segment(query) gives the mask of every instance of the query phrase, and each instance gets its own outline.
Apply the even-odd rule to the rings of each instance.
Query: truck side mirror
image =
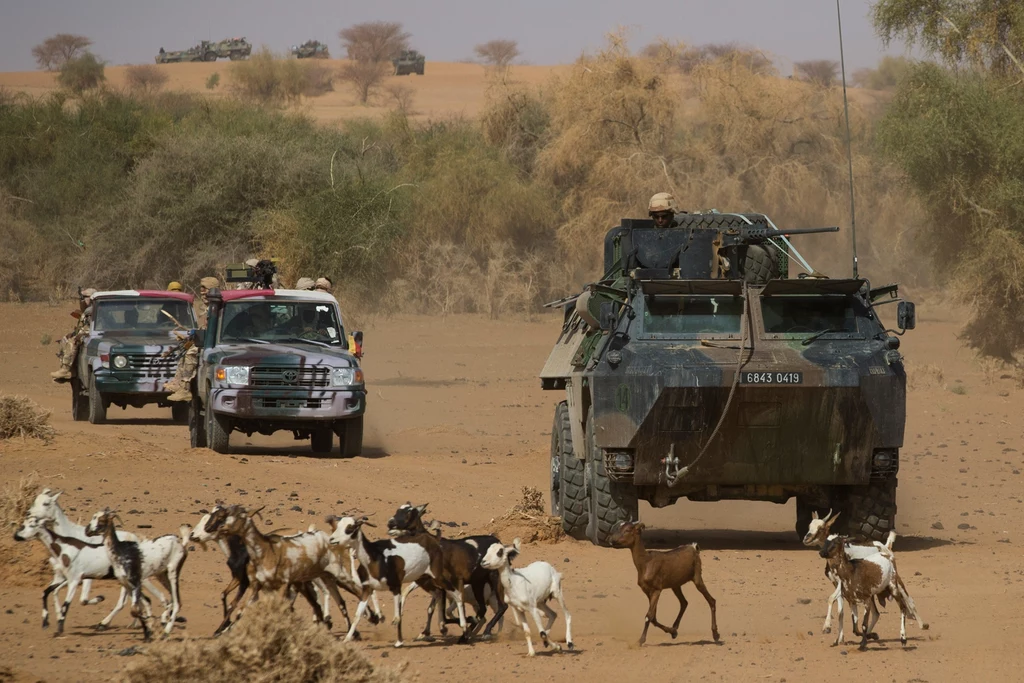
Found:
[[[601,331],[610,331],[615,329],[617,325],[618,319],[614,303],[606,301],[600,303],[600,315],[599,322]]]
[[[913,330],[916,326],[916,319],[915,304],[908,301],[899,301],[897,308],[897,325],[900,329],[909,330]]]

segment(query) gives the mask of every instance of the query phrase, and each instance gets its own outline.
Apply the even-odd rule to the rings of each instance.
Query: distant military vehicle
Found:
[[[657,228],[651,220],[624,219],[605,238],[605,275],[579,295],[551,304],[564,307],[561,334],[540,375],[544,389],[565,392],[555,410],[550,465],[552,509],[567,533],[605,546],[616,523],[637,518],[639,499],[661,508],[684,498],[696,501],[736,499],[782,503],[796,497],[797,531],[803,536],[815,511],[842,510],[838,531],[882,541],[895,526],[897,476],[906,415],[906,380],[899,335],[915,326],[914,305],[898,298],[896,284],[873,288],[865,278],[829,279],[812,270],[784,235],[839,229],[778,230],[764,214],[676,214],[676,227]],[[878,308],[896,302],[898,332],[883,325]],[[811,276],[790,278],[788,260],[795,257]]]
[[[248,58],[251,54],[252,45],[243,37],[226,39],[216,42],[204,40],[189,49],[180,51],[166,51],[161,47],[156,59],[156,63],[191,62],[201,61],[212,62],[220,58],[228,58],[234,61]]]
[[[180,292],[147,290],[101,291],[92,295],[92,322],[72,372],[72,414],[74,420],[100,424],[106,420],[107,410],[110,405],[140,407],[152,404],[171,408],[172,420],[181,423],[188,422],[188,404],[170,403],[167,399],[170,394],[162,386],[175,375],[177,361],[171,354],[180,342],[174,334],[179,325],[186,328],[195,328],[192,295]]]
[[[327,59],[330,57],[328,47],[326,44],[316,40],[309,40],[300,45],[291,47],[291,54],[298,58],[316,58]]]
[[[416,50],[403,50],[399,55],[391,60],[395,70],[395,75],[405,75],[414,74],[423,75],[424,71],[425,57]]]

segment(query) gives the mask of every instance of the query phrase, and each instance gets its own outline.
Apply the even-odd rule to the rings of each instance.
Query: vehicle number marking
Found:
[[[768,371],[764,372],[754,371],[741,371],[740,384],[803,384],[803,372],[776,372]]]
[[[625,413],[629,411],[630,399],[630,391],[628,385],[624,384],[620,384],[617,388],[616,393],[616,404],[619,411]]]

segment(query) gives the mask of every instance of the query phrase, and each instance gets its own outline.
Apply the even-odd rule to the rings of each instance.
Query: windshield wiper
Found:
[[[313,340],[300,337],[288,337],[275,341],[292,342],[301,342],[315,344],[331,348],[331,346],[329,343],[316,340]]]
[[[802,345],[806,346],[825,335],[826,334],[836,332],[848,332],[843,328],[829,328],[816,333],[802,340],[801,343]]]
[[[230,343],[246,342],[262,344],[267,344],[271,342],[256,338],[236,338],[234,339],[226,340]]]

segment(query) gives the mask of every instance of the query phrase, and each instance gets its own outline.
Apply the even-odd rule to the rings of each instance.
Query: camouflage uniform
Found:
[[[199,349],[191,337],[183,342],[185,351],[179,360],[174,378],[164,384],[164,389],[173,392],[167,399],[171,401],[189,401],[193,398],[190,389],[190,383],[195,376],[198,366]],[[214,277],[206,277],[200,281],[200,298],[195,304],[198,329],[207,329],[208,304],[206,297],[208,291],[219,286],[219,281]]]
[[[74,330],[63,337],[59,341],[59,351],[57,355],[60,361],[60,369],[51,373],[51,377],[54,382],[63,383],[73,378],[73,370],[78,351],[84,338],[88,334],[92,317],[91,298],[97,291],[92,288],[82,290],[79,305],[78,318]]]

